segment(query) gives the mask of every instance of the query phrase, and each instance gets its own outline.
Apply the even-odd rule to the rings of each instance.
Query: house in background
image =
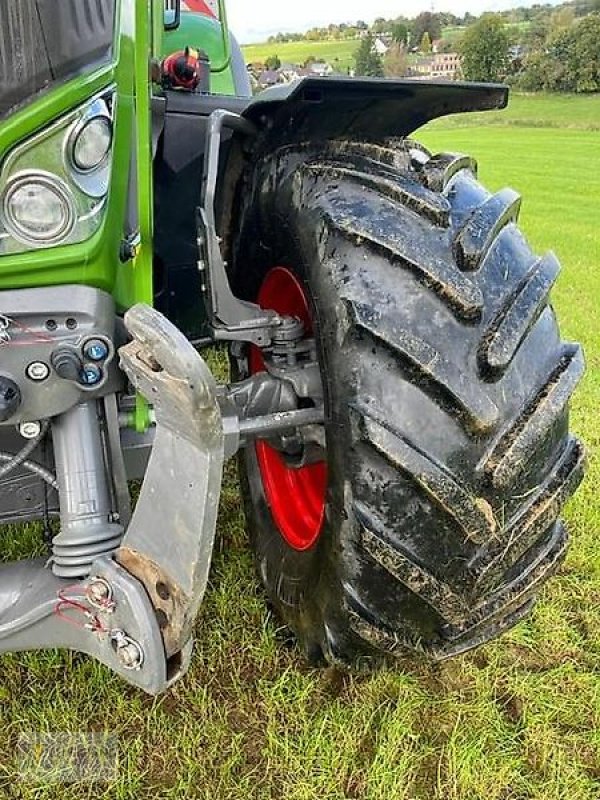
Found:
[[[278,84],[283,80],[279,72],[274,70],[263,70],[257,77],[257,82],[259,89],[264,89]]]
[[[432,55],[420,57],[411,66],[409,72],[412,77],[427,79],[440,79],[455,80],[459,78],[461,71],[460,55],[457,53],[436,53]]]
[[[305,77],[330,77],[335,71],[331,64],[327,62],[320,61],[309,63],[305,68],[291,63],[282,63],[279,69],[275,70],[268,70],[263,63],[250,63],[246,64],[254,94],[260,90],[276,85],[284,83],[289,83],[297,79]]]
[[[431,78],[446,78],[451,80],[455,80],[460,76],[461,70],[461,62],[460,55],[454,51],[449,53],[437,53],[433,55],[432,73]]]
[[[311,75],[321,77],[328,77],[332,75],[334,70],[330,63],[324,62],[312,62],[307,65]]]
[[[284,62],[282,63],[278,71],[280,74],[284,82],[290,82],[300,77],[299,73],[300,69],[296,64]]]
[[[389,50],[389,46],[382,37],[376,37],[373,44],[373,50],[381,57],[385,56]]]

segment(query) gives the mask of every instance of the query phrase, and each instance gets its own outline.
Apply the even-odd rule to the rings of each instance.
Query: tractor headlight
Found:
[[[112,140],[112,129],[110,119],[104,116],[96,116],[85,122],[80,129],[74,132],[72,147],[72,158],[74,167],[84,173],[98,168],[104,161],[108,155]]]
[[[33,173],[27,176],[23,175],[11,183],[7,188],[4,196],[3,215],[8,229],[17,239],[26,244],[49,244],[59,241],[69,233],[74,223],[73,203],[68,189],[51,176]]]
[[[0,254],[17,253],[31,249],[81,242],[91,237],[99,228],[104,218],[111,170],[113,136],[114,94],[111,90],[89,101],[15,147],[5,158],[0,169]]]

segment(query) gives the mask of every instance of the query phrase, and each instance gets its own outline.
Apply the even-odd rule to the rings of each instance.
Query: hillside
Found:
[[[357,40],[326,40],[324,41],[305,41],[281,43],[266,43],[244,46],[242,48],[247,63],[263,62],[270,56],[277,55],[281,61],[302,65],[312,56],[317,60],[329,62],[337,72],[345,72],[354,65],[354,54],[359,43]]]
[[[278,56],[281,61],[301,65],[305,63],[312,55],[316,60],[329,62],[337,72],[346,72],[350,68],[354,67],[354,55],[359,44],[359,39],[327,39],[320,41],[267,42],[241,46],[247,63],[263,63],[271,56]],[[455,44],[464,31],[465,27],[454,26],[442,28],[442,38]],[[506,27],[522,31],[527,28],[528,23],[509,23]]]

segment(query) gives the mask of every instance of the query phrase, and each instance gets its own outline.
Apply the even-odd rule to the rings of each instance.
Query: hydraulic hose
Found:
[[[53,488],[58,490],[58,484],[55,475],[49,470],[37,462],[26,459],[16,464],[7,464],[0,469],[0,477],[18,466],[21,466],[40,477]],[[16,455],[0,451],[0,461],[13,462]]]
[[[35,437],[28,441],[26,445],[15,455],[4,453],[1,459],[8,461],[4,466],[0,467],[0,479],[27,460],[29,456],[35,449],[46,434],[49,425],[48,421],[44,421],[41,426],[39,434]]]

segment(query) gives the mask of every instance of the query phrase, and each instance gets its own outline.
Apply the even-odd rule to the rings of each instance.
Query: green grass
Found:
[[[276,55],[284,62],[301,65],[312,56],[319,60],[329,62],[336,71],[344,72],[349,68],[354,66],[354,55],[359,45],[357,40],[339,40],[311,42],[307,41],[272,44],[268,43],[246,46],[242,48],[246,62],[258,62],[263,63],[270,56]]]
[[[558,94],[528,94],[511,92],[508,107],[500,111],[491,111],[456,115],[438,120],[427,127],[432,130],[442,130],[469,127],[503,126],[533,128],[557,128],[596,131],[600,130],[600,94],[580,95]]]
[[[10,654],[0,660],[0,796],[24,798],[205,798],[209,800],[481,800],[599,800],[600,791],[600,513],[597,488],[600,482],[600,237],[598,230],[600,195],[600,139],[594,131],[554,128],[558,114],[586,128],[587,99],[570,99],[571,114],[552,98],[536,98],[535,126],[459,125],[451,119],[428,126],[419,138],[431,148],[467,151],[479,158],[481,177],[493,190],[509,183],[524,194],[521,224],[537,250],[556,249],[565,267],[553,297],[565,337],[584,343],[589,371],[573,403],[573,427],[587,442],[591,459],[587,481],[566,511],[573,542],[565,567],[548,585],[532,616],[499,641],[440,666],[415,665],[370,676],[350,676],[333,669],[309,670],[269,613],[252,568],[233,466],[228,467],[221,509],[220,532],[210,585],[198,625],[196,650],[190,674],[166,696],[153,700],[132,689],[85,656],[60,653]],[[111,785],[42,787],[20,784],[15,777],[14,743],[23,730],[90,731],[107,728],[118,737],[121,755],[119,779]],[[523,121],[527,100],[518,98],[508,113]],[[536,121],[544,105],[550,127],[540,128]]]

